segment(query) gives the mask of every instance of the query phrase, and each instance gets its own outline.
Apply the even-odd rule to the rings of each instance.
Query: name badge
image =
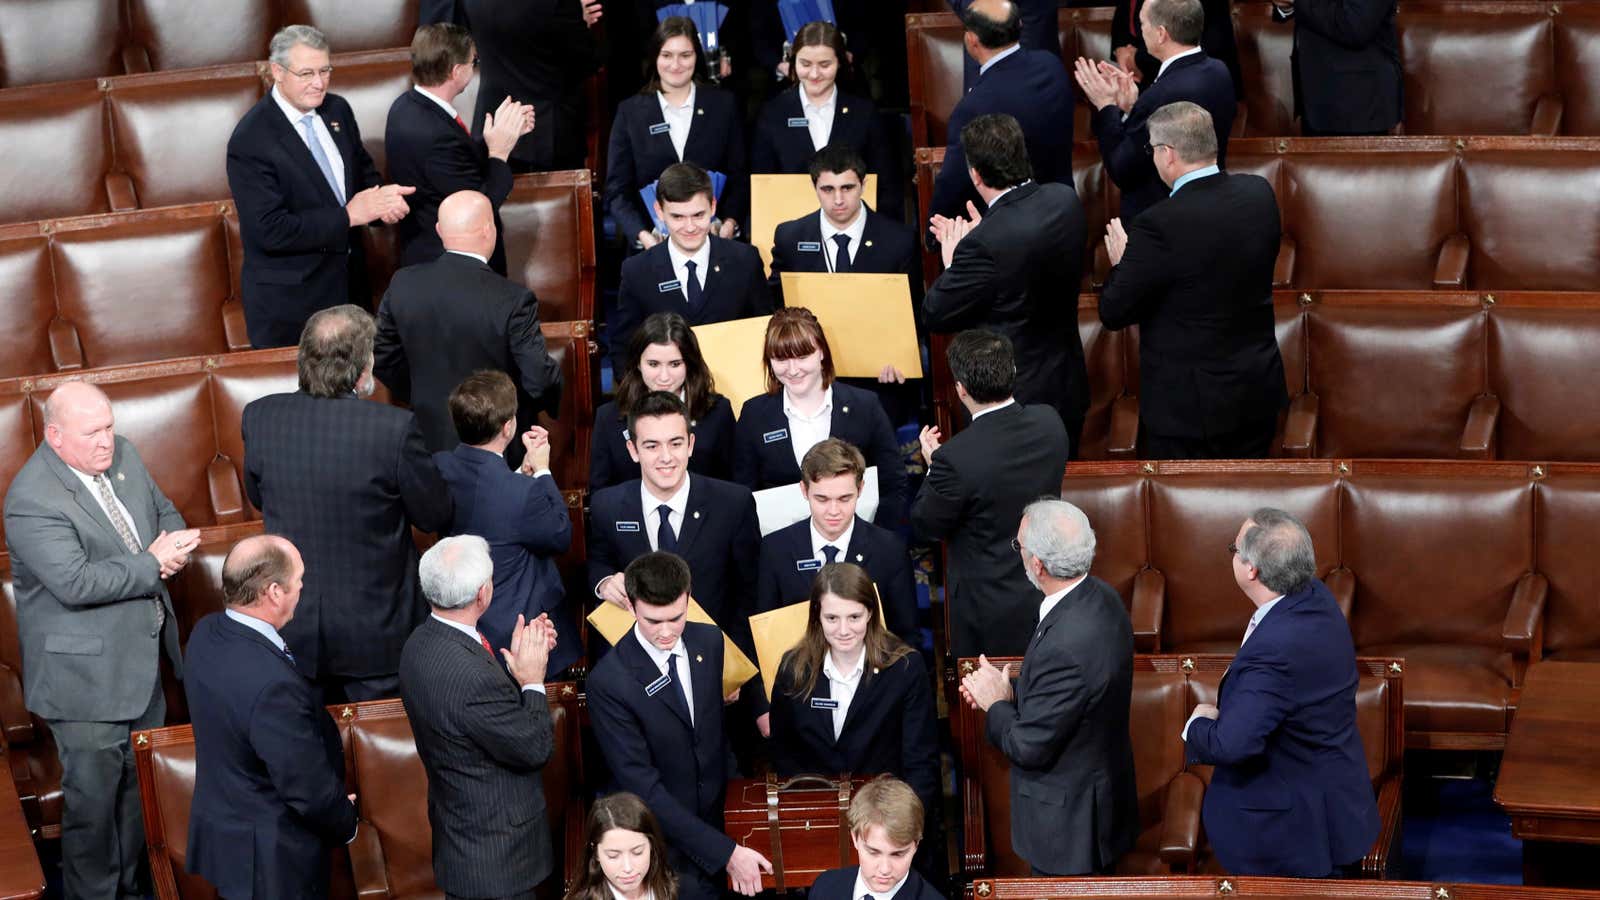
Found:
[[[763,442],[769,444],[787,439],[789,435],[786,429],[780,429],[774,431],[763,433]]]
[[[811,571],[820,570],[823,564],[822,560],[812,559],[796,560],[796,571]]]
[[[654,135],[666,133],[670,132],[670,124],[663,122],[649,126],[649,134]]]
[[[792,117],[787,120],[788,127],[795,128],[804,128],[808,127],[808,120],[804,116],[800,117]]]
[[[671,678],[669,674],[664,674],[645,687],[645,691],[648,697],[652,697],[671,683]]]
[[[635,521],[617,521],[615,527],[616,532],[636,533],[641,531],[640,523]]]
[[[839,701],[831,699],[819,698],[812,698],[810,701],[811,708],[816,709],[836,710],[840,706]]]
[[[822,252],[822,244],[818,242],[801,241],[796,244],[796,248],[797,252]]]
[[[669,281],[658,283],[658,292],[662,293],[677,292],[682,290],[681,282],[676,280]]]

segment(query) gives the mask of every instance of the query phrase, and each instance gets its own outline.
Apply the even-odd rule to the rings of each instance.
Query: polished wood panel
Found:
[[[46,884],[27,822],[24,818],[19,797],[8,766],[0,764],[0,900],[17,900],[42,897]]]

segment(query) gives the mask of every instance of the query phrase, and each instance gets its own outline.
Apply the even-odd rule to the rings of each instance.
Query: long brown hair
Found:
[[[808,621],[806,631],[800,642],[785,654],[780,664],[780,671],[787,672],[794,684],[790,695],[803,700],[812,693],[822,669],[822,663],[829,650],[820,619],[822,598],[830,594],[862,605],[868,610],[868,623],[863,642],[865,666],[875,669],[887,668],[914,651],[901,639],[888,631],[881,617],[878,594],[873,581],[862,567],[849,563],[834,563],[823,566],[814,580],[809,599]]]
[[[671,312],[650,314],[634,332],[627,346],[626,369],[618,375],[615,399],[620,420],[625,422],[632,411],[651,389],[645,383],[639,369],[643,353],[651,344],[672,344],[679,350],[685,366],[684,399],[691,422],[699,420],[707,414],[717,397],[713,375],[706,364],[693,331],[683,315]]]
[[[778,394],[784,385],[773,375],[771,361],[804,357],[820,350],[822,356],[821,363],[822,387],[827,388],[834,382],[835,370],[830,348],[822,326],[811,311],[804,307],[791,306],[777,309],[770,317],[765,337],[762,362],[767,393]]]
[[[650,866],[643,880],[644,886],[653,896],[653,900],[678,900],[678,880],[667,861],[665,840],[656,819],[641,799],[632,793],[620,792],[597,799],[589,813],[586,824],[586,865],[576,876],[564,900],[613,900],[607,879],[600,865],[597,847],[607,832],[616,828],[645,834],[650,846]]]
[[[790,64],[789,83],[798,83],[798,77],[795,64],[799,51],[808,47],[819,46],[828,47],[834,51],[836,58],[836,87],[843,80],[850,63],[847,52],[845,36],[831,23],[824,21],[814,21],[802,26],[796,33],[787,58]]]

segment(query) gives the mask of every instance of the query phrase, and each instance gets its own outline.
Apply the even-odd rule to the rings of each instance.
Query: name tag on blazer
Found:
[[[768,432],[763,434],[763,442],[768,444],[788,439],[789,434],[786,428]]]
[[[641,526],[639,522],[633,521],[618,521],[615,525],[615,530],[619,532],[636,533],[641,531]]]
[[[823,564],[821,560],[813,558],[812,559],[796,560],[796,571],[813,571],[820,570]]]
[[[649,126],[649,134],[654,135],[668,133],[670,130],[670,125],[666,121]]]
[[[671,683],[671,676],[668,674],[664,674],[645,687],[645,691],[648,697],[652,697]]]
[[[797,252],[822,252],[822,244],[818,242],[801,241],[803,242],[797,242],[796,247]]]
[[[800,117],[792,117],[787,120],[788,127],[793,128],[804,128],[808,127],[808,120],[804,116]]]
[[[681,291],[682,287],[681,282],[676,280],[669,281],[658,283],[658,292],[663,293],[676,292]]]
[[[840,705],[839,701],[831,699],[821,698],[812,698],[810,701],[811,708],[816,709],[837,710]]]

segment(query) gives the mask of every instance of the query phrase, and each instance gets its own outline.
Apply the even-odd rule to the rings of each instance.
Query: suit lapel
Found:
[[[867,664],[863,657],[863,673],[852,700],[843,725],[840,730],[840,740],[855,727],[859,727],[859,723],[869,705],[876,702],[875,692],[882,680],[880,671]]]
[[[710,513],[706,487],[703,477],[691,477],[689,494],[682,523],[678,537],[678,545],[679,555],[686,557],[692,547],[694,541],[700,534],[703,524]]]
[[[706,124],[707,117],[705,99],[706,87],[700,86],[695,89],[694,103],[690,118],[689,127],[682,156],[678,161],[705,159],[712,155],[703,152],[702,144],[706,144],[714,138]]]
[[[639,643],[634,631],[630,629],[623,637],[613,651],[621,654],[646,696],[646,703],[657,702],[667,709],[692,731],[688,710],[675,700],[678,688],[669,680],[663,680],[663,672]],[[691,649],[690,657],[691,663],[694,655]]]
[[[802,219],[799,238],[793,251],[800,264],[795,270],[807,272],[828,272],[827,264],[823,257],[827,250],[821,246],[822,239],[820,218],[822,214],[820,209]],[[814,245],[818,249],[814,251],[800,249],[800,244]]]
[[[117,547],[126,549],[125,543],[110,521],[95,495],[76,475],[71,468],[48,445],[44,445],[47,463],[66,489],[73,495],[77,503],[103,530],[107,538],[115,543]],[[112,468],[108,472],[108,477],[116,477],[109,473],[116,471],[120,458],[120,452],[113,462]]]
[[[268,105],[266,116],[271,128],[277,132],[277,139],[284,149],[295,161],[295,170],[306,175],[329,204],[340,205],[332,187],[326,181],[297,124],[290,124],[270,92],[262,101]],[[348,161],[349,154],[341,147],[341,155],[346,159],[346,186],[351,184]],[[340,143],[335,135],[335,144]]]
[[[709,721],[703,717],[719,715],[722,704],[721,683],[721,673],[714,670],[707,660],[717,658],[710,647],[702,646],[698,634],[691,639],[692,629],[686,628],[682,639],[691,673],[692,701],[694,705],[694,722]],[[718,631],[715,636],[718,641],[722,638]]]
[[[619,558],[632,559],[650,552],[649,539],[644,531],[652,525],[646,519],[639,490],[631,488],[642,483],[637,481],[627,482],[630,487],[624,489],[619,517],[613,525],[616,535],[615,539],[620,551]],[[638,526],[637,530],[623,528],[628,522]]]
[[[329,115],[327,111],[327,103],[317,109],[318,116],[323,120],[324,126],[328,128],[333,141],[339,151],[345,175],[344,181],[346,198],[350,196],[353,188],[359,184],[359,177],[355,166],[356,152],[350,136],[353,132],[348,121],[341,117]]]
[[[866,567],[873,561],[870,544],[870,540],[866,535],[865,521],[857,514],[854,522],[849,546],[845,550],[845,557],[839,561],[844,562],[849,562],[859,566]]]
[[[268,638],[255,630],[235,621],[224,613],[218,613],[220,620],[220,627],[230,634],[239,639],[250,641],[266,650],[274,657],[297,675],[304,677],[286,653],[271,643]]]

